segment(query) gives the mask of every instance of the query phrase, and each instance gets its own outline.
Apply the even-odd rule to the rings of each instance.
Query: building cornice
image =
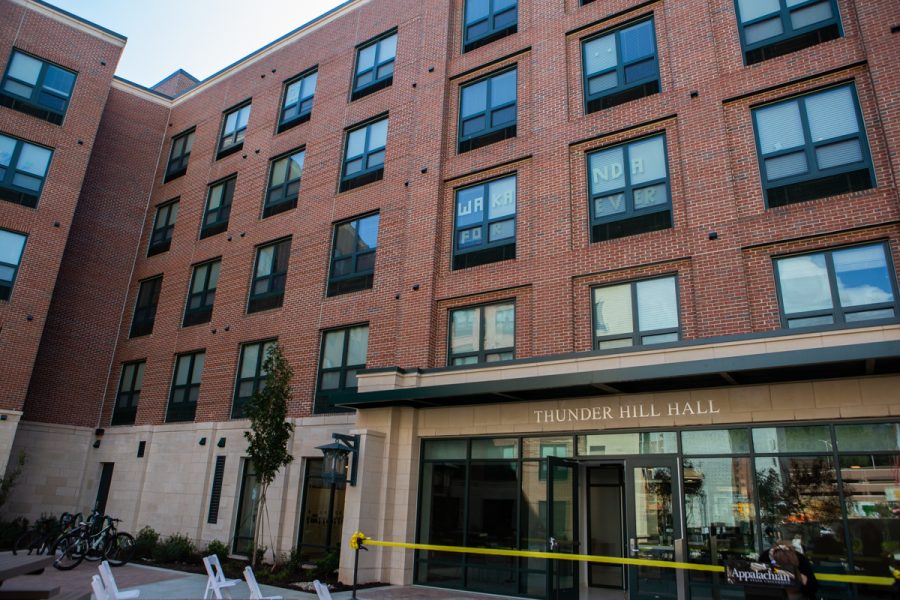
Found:
[[[51,5],[40,0],[9,0],[13,3],[21,6],[83,32],[119,47],[124,47],[127,41],[126,37],[57,7]]]
[[[174,102],[165,96],[139,85],[124,79],[115,76],[110,87],[139,97],[143,99],[168,108],[172,108]]]

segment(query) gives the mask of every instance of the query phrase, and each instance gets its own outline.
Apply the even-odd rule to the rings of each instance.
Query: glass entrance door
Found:
[[[549,539],[548,544],[550,552],[574,554],[579,552],[577,516],[577,484],[578,466],[576,462],[551,456],[547,458],[548,463],[547,508],[547,518]],[[577,600],[579,591],[578,562],[567,560],[552,560],[548,570],[548,597],[552,600]]]
[[[678,472],[675,457],[626,460],[626,512],[628,516],[627,533],[627,555],[631,558],[676,561],[676,548],[682,541],[680,517]],[[681,580],[675,569],[643,566],[629,566],[629,600],[674,600],[678,598]]]

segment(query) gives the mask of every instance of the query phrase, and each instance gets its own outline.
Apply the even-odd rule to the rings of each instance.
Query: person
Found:
[[[801,553],[796,551],[793,543],[783,540],[777,540],[771,548],[763,551],[760,555],[759,562],[781,567],[794,572],[799,580],[800,585],[799,590],[787,590],[787,597],[791,600],[799,599],[818,600],[818,586],[811,562]]]

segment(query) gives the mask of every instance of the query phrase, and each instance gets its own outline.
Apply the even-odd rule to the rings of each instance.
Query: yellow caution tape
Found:
[[[472,554],[534,558],[613,564],[668,568],[721,573],[725,571],[724,566],[660,560],[545,552],[487,548],[477,548],[413,543],[382,541],[366,537],[362,532],[356,531],[350,539],[351,547],[357,550],[364,545]],[[816,580],[823,581],[887,586],[894,585],[893,577],[885,577],[816,573]]]

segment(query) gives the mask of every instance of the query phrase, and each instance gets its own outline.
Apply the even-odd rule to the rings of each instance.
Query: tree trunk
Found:
[[[257,501],[255,516],[254,537],[252,549],[251,564],[254,571],[257,568],[259,543],[262,538],[263,526],[263,517],[266,498],[266,494],[268,485],[261,483],[260,490],[260,495]]]

